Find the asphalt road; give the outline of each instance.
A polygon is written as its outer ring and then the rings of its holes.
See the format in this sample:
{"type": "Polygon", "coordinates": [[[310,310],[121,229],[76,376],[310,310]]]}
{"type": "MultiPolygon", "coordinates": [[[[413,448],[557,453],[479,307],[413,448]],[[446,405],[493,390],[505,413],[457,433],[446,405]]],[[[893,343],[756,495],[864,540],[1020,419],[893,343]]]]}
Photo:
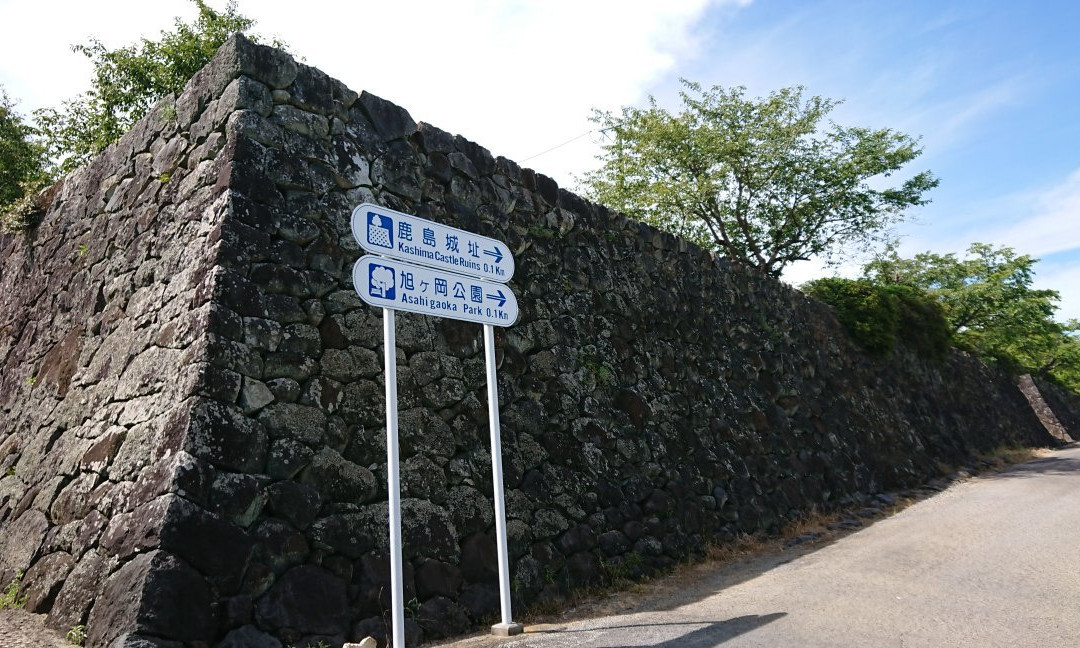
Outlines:
{"type": "Polygon", "coordinates": [[[508,639],[480,637],[447,644],[456,648],[530,648],[663,646],[672,648],[819,647],[899,648],[994,647],[1077,648],[1080,644],[1080,446],[997,473],[960,483],[895,515],[822,547],[767,556],[704,574],[673,592],[651,598],[618,614],[577,622],[528,627],[525,635],[508,639]]]}

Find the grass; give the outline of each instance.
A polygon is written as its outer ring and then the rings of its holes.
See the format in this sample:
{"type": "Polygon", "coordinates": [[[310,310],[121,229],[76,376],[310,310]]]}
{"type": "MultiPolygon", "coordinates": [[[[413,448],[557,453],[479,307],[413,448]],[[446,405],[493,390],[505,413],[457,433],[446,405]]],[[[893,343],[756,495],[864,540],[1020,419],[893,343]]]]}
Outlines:
{"type": "Polygon", "coordinates": [[[23,575],[23,571],[17,571],[14,578],[9,584],[0,596],[0,609],[19,609],[24,608],[28,600],[28,595],[21,595],[21,582],[23,575]]]}
{"type": "Polygon", "coordinates": [[[87,636],[87,625],[76,625],[69,630],[65,635],[66,640],[70,643],[76,646],[83,646],[84,643],[87,636]]]}
{"type": "Polygon", "coordinates": [[[1048,448],[1034,448],[1015,446],[1003,445],[986,454],[980,454],[978,458],[983,461],[995,464],[988,469],[996,471],[1011,465],[1049,456],[1053,452],[1048,448]]]}

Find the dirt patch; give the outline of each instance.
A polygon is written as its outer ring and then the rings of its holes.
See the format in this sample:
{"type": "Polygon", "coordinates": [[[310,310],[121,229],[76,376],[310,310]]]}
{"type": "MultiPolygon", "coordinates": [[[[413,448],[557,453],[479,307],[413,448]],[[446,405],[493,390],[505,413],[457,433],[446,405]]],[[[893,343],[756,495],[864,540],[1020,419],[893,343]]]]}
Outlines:
{"type": "Polygon", "coordinates": [[[30,613],[20,609],[2,609],[0,613],[0,646],[7,648],[71,648],[72,644],[66,641],[62,633],[44,627],[45,615],[30,613]]]}

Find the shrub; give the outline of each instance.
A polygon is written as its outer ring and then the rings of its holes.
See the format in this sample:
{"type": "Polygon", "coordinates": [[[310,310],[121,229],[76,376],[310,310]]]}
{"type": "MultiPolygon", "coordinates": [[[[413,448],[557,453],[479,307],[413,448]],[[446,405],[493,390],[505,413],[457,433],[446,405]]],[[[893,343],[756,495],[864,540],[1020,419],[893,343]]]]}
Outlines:
{"type": "Polygon", "coordinates": [[[951,329],[942,307],[934,298],[918,288],[894,284],[877,287],[896,297],[898,308],[898,324],[897,337],[920,356],[935,360],[943,359],[951,346],[952,336],[951,329]]]}
{"type": "Polygon", "coordinates": [[[810,282],[801,288],[806,294],[831,306],[835,315],[856,343],[869,353],[877,355],[887,355],[895,346],[899,317],[897,300],[868,281],[827,278],[810,282]]]}
{"type": "Polygon", "coordinates": [[[825,278],[806,283],[801,289],[808,295],[831,306],[837,318],[857,344],[872,355],[883,356],[891,353],[898,341],[922,357],[935,360],[943,359],[951,343],[951,332],[941,308],[934,300],[919,289],[897,285],[880,285],[864,279],[852,280],[837,278],[825,278]]]}

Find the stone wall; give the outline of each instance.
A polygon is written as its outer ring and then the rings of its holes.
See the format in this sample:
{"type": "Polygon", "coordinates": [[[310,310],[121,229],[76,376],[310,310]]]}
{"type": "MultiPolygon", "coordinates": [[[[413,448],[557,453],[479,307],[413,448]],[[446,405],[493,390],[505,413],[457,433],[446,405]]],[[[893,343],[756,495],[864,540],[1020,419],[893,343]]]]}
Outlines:
{"type": "Polygon", "coordinates": [[[1037,375],[1031,377],[1033,384],[1037,386],[1038,390],[1045,402],[1053,412],[1059,423],[1064,427],[1065,431],[1073,440],[1080,439],[1080,396],[1067,390],[1052,380],[1037,375]]]}
{"type": "Polygon", "coordinates": [[[1065,426],[1043,396],[1042,391],[1035,382],[1031,375],[1025,374],[1019,377],[1018,387],[1025,396],[1035,414],[1049,434],[1062,443],[1070,443],[1074,440],[1065,426]]]}
{"type": "MultiPolygon", "coordinates": [[[[943,463],[956,463],[1003,443],[1046,444],[1049,438],[1012,382],[960,352],[935,365],[901,351],[887,361],[873,361],[851,345],[828,308],[783,285],[559,189],[553,181],[462,138],[416,122],[403,109],[367,93],[359,94],[285,54],[236,37],[178,98],[167,98],[120,143],[57,187],[42,225],[28,238],[1,239],[0,382],[0,561],[5,577],[24,569],[33,607],[62,629],[88,621],[88,646],[274,646],[326,640],[331,645],[384,632],[388,577],[381,315],[356,298],[349,270],[360,253],[348,227],[351,207],[367,200],[504,240],[516,256],[520,320],[497,335],[512,578],[518,606],[617,574],[638,577],[742,532],[769,531],[807,510],[922,482],[943,463]]],[[[498,606],[480,326],[402,313],[398,321],[406,598],[410,639],[448,636],[494,619],[498,606]]]]}

